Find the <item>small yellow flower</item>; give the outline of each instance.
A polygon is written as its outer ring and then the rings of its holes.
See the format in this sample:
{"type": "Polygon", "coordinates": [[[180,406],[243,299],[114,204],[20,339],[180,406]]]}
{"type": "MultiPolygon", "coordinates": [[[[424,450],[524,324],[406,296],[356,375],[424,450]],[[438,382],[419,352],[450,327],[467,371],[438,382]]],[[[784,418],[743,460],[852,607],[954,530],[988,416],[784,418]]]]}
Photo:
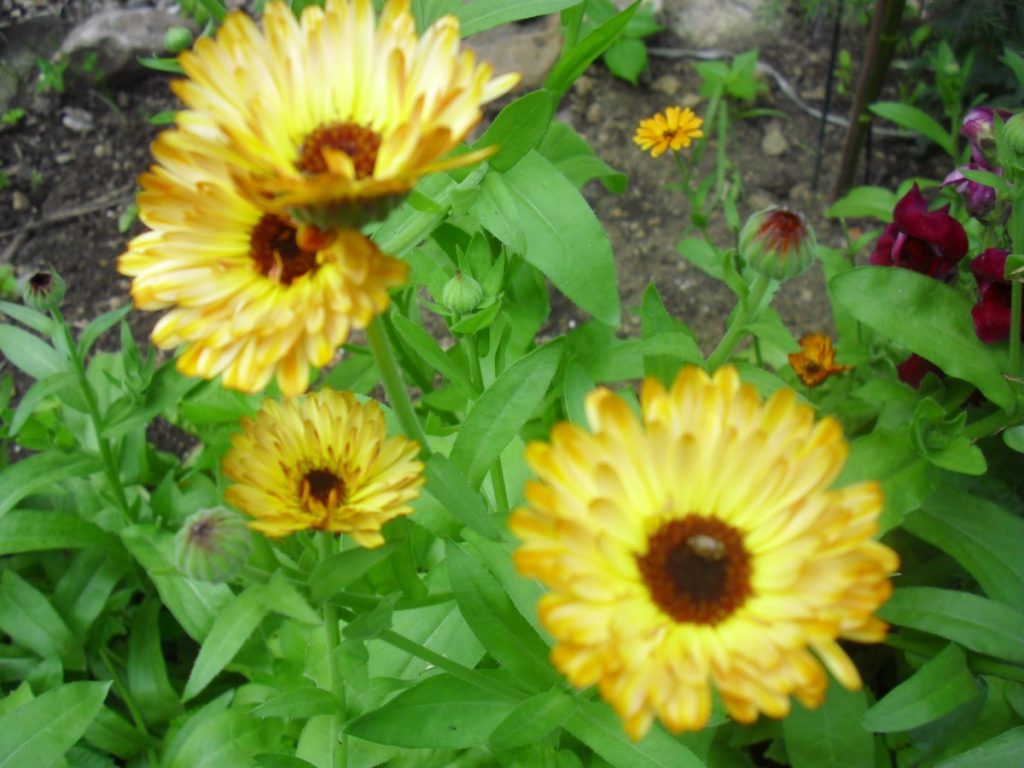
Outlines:
{"type": "Polygon", "coordinates": [[[749,724],[761,713],[778,718],[789,713],[791,695],[810,708],[821,704],[828,684],[823,664],[845,688],[860,687],[860,674],[836,639],[881,642],[888,627],[872,614],[891,595],[889,576],[899,564],[895,552],[872,539],[883,504],[880,486],[872,481],[829,491],[849,452],[838,422],[828,418],[816,422],[812,408],[796,404],[794,391],[782,389],[765,402],[728,367],[710,376],[692,366],[682,371],[668,392],[655,378],[644,382],[639,420],[624,399],[603,388],[592,393],[585,402],[589,430],[564,422],[552,429],[550,444],[534,442],[527,447],[527,462],[540,478],[526,485],[526,505],[511,515],[510,528],[522,542],[513,559],[520,574],[542,580],[552,590],[539,602],[540,619],[556,640],[551,659],[576,687],[597,684],[633,739],[641,739],[657,716],[673,732],[702,729],[710,716],[713,687],[734,719],[749,724]]]}
{"type": "Polygon", "coordinates": [[[382,215],[426,173],[478,162],[489,150],[441,159],[457,146],[481,117],[481,106],[509,91],[519,80],[515,73],[492,79],[490,65],[477,63],[473,51],[460,48],[459,23],[454,16],[443,16],[418,38],[407,0],[390,0],[376,19],[372,0],[327,0],[325,7],[307,6],[298,21],[286,2],[268,3],[261,28],[242,12],[230,13],[214,38],[203,38],[179,60],[188,78],[174,83],[174,90],[189,109],[179,114],[177,131],[182,142],[207,154],[220,155],[233,167],[238,183],[258,205],[325,229],[359,225],[382,215]]]}
{"type": "Polygon", "coordinates": [[[254,519],[250,527],[270,537],[280,537],[302,530],[312,529],[348,534],[362,547],[375,548],[384,543],[380,528],[391,519],[411,513],[409,502],[416,498],[424,481],[422,464],[416,459],[419,444],[404,437],[386,438],[383,413],[375,402],[360,404],[352,393],[326,390],[282,402],[267,399],[255,418],[242,420],[242,432],[236,434],[221,467],[226,477],[236,482],[225,491],[225,500],[254,519]]]}
{"type": "Polygon", "coordinates": [[[835,364],[835,351],[829,336],[821,333],[811,333],[803,336],[800,340],[801,352],[788,354],[789,362],[804,384],[812,388],[820,384],[830,376],[850,370],[852,366],[835,364]]]}
{"type": "Polygon", "coordinates": [[[224,386],[250,392],[261,391],[274,376],[285,395],[299,394],[308,388],[310,366],[326,366],[353,328],[363,328],[389,304],[388,290],[404,283],[408,265],[381,253],[371,241],[355,230],[341,230],[325,236],[311,229],[301,233],[289,219],[260,210],[238,193],[223,162],[214,158],[178,150],[164,133],[154,144],[153,153],[159,164],[141,178],[140,218],[152,230],[135,238],[118,261],[119,271],[134,278],[131,290],[136,307],[147,310],[170,309],[155,326],[151,340],[162,349],[185,346],[176,364],[184,374],[208,379],[221,375],[224,386]]]}
{"type": "Polygon", "coordinates": [[[651,118],[641,121],[633,140],[644,151],[651,150],[652,157],[658,157],[669,149],[676,150],[689,147],[693,139],[700,138],[705,134],[700,130],[703,120],[692,112],[689,108],[668,107],[664,114],[658,113],[651,118]]]}

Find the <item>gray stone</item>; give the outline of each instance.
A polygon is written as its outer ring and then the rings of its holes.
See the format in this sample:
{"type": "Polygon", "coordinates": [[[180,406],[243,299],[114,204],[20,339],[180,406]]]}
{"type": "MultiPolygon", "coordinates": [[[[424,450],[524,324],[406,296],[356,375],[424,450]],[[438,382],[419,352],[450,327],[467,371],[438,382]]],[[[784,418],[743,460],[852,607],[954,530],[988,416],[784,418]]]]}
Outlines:
{"type": "Polygon", "coordinates": [[[164,54],[164,34],[173,26],[194,26],[180,16],[167,11],[145,8],[107,10],[88,19],[73,29],[61,44],[59,55],[71,58],[74,65],[72,71],[86,78],[99,76],[112,85],[122,85],[141,78],[152,72],[138,63],[137,58],[164,54]],[[82,72],[82,65],[90,55],[95,55],[94,71],[82,72]]]}
{"type": "Polygon", "coordinates": [[[675,96],[679,91],[681,87],[681,83],[678,77],[670,74],[666,74],[659,77],[651,83],[651,89],[658,92],[663,93],[669,96],[675,96]]]}
{"type": "Polygon", "coordinates": [[[495,75],[500,76],[510,72],[518,72],[522,79],[516,89],[520,92],[535,89],[543,85],[549,71],[558,57],[561,50],[560,21],[558,15],[550,15],[534,23],[505,25],[475,35],[464,43],[466,47],[475,51],[479,60],[489,62],[495,75]]]}
{"type": "Polygon", "coordinates": [[[761,143],[762,152],[769,157],[778,157],[784,154],[789,148],[789,142],[785,137],[778,123],[772,122],[767,128],[761,143]]]}
{"type": "Polygon", "coordinates": [[[669,28],[679,36],[687,46],[702,49],[721,47],[731,48],[736,52],[752,47],[758,40],[772,35],[781,24],[785,13],[776,13],[775,18],[770,17],[767,6],[771,4],[765,0],[665,0],[665,21],[669,28]]]}
{"type": "Polygon", "coordinates": [[[29,199],[23,192],[16,190],[12,194],[12,209],[19,212],[26,210],[30,207],[31,204],[29,199]]]}
{"type": "Polygon", "coordinates": [[[94,120],[93,115],[86,110],[79,108],[69,107],[63,110],[62,124],[71,131],[78,133],[86,133],[93,128],[94,120]]]}

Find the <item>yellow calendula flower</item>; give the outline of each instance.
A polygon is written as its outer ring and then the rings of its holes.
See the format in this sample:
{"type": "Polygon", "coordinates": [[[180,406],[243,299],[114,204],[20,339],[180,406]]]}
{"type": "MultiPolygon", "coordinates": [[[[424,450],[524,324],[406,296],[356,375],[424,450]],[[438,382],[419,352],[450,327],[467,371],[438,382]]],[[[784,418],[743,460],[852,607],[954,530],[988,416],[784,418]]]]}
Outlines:
{"type": "Polygon", "coordinates": [[[540,618],[556,640],[551,659],[576,687],[595,685],[623,720],[631,738],[641,739],[657,716],[673,732],[701,729],[710,716],[713,687],[734,719],[749,724],[761,713],[780,718],[789,712],[791,695],[810,708],[821,703],[828,683],[824,667],[850,690],[861,686],[859,673],[836,639],[880,642],[888,627],[872,614],[892,592],[888,577],[899,564],[895,552],[872,539],[883,504],[880,486],[872,481],[829,491],[849,452],[838,422],[827,418],[816,422],[811,407],[797,405],[792,390],[780,390],[766,402],[729,367],[711,376],[693,366],[682,371],[669,391],[653,378],[643,385],[639,420],[624,399],[603,388],[591,393],[585,404],[590,430],[564,422],[553,429],[550,444],[535,442],[527,447],[527,461],[540,478],[526,486],[526,506],[515,511],[509,524],[522,543],[513,558],[521,575],[540,579],[552,590],[540,600],[540,618]]]}
{"type": "Polygon", "coordinates": [[[291,395],[307,390],[310,366],[325,366],[353,328],[363,328],[389,305],[388,289],[404,284],[408,265],[381,253],[371,241],[355,230],[342,230],[325,235],[309,229],[302,236],[288,218],[260,210],[239,194],[221,160],[176,149],[163,135],[155,142],[153,152],[158,164],[141,178],[140,218],[151,230],[133,239],[117,264],[121,273],[134,277],[131,290],[136,307],[149,310],[170,309],[156,325],[151,338],[159,348],[185,347],[176,364],[184,374],[208,379],[221,375],[224,386],[250,392],[262,390],[275,375],[282,392],[291,395]]]}
{"type": "Polygon", "coordinates": [[[410,502],[417,497],[424,480],[422,463],[417,460],[418,443],[403,437],[386,438],[384,416],[376,402],[359,403],[352,393],[324,390],[282,402],[267,399],[254,419],[242,419],[242,432],[236,434],[222,464],[223,474],[234,482],[225,493],[225,500],[254,519],[250,527],[272,538],[310,529],[350,535],[362,547],[375,548],[384,543],[380,528],[391,519],[411,513],[410,502]]]}
{"type": "Polygon", "coordinates": [[[298,21],[285,2],[268,3],[261,28],[242,12],[230,13],[214,38],[204,38],[178,59],[189,79],[176,81],[173,88],[188,109],[177,116],[181,142],[221,155],[234,167],[239,186],[263,206],[319,227],[354,226],[380,216],[428,172],[479,162],[489,151],[444,158],[481,118],[481,105],[505,94],[519,81],[515,73],[493,79],[490,65],[476,62],[473,51],[460,49],[459,25],[454,15],[440,18],[419,38],[406,0],[389,0],[377,20],[371,0],[327,0],[325,7],[307,6],[298,21]]]}
{"type": "Polygon", "coordinates": [[[805,385],[812,388],[820,384],[830,376],[850,370],[853,366],[845,365],[836,365],[835,360],[835,350],[832,345],[831,339],[827,334],[819,333],[811,333],[803,336],[800,340],[801,352],[788,354],[790,364],[805,385]]]}
{"type": "Polygon", "coordinates": [[[690,108],[668,107],[664,114],[658,113],[652,117],[641,121],[633,140],[644,151],[651,150],[652,157],[656,158],[669,149],[674,151],[689,147],[694,139],[704,137],[701,128],[703,120],[692,112],[690,108]]]}

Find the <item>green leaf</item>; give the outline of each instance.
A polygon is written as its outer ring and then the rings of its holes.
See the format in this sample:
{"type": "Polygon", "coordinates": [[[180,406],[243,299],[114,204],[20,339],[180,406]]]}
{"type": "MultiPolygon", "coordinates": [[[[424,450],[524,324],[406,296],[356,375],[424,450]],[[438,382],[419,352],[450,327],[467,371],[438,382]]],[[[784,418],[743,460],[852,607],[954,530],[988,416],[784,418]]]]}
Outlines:
{"type": "Polygon", "coordinates": [[[10,511],[0,519],[0,555],[59,549],[96,548],[125,561],[127,554],[117,538],[91,523],[74,514],[46,511],[18,509],[10,511]]]}
{"type": "Polygon", "coordinates": [[[1024,614],[1007,606],[973,594],[929,587],[904,587],[895,591],[889,601],[879,609],[878,614],[883,619],[897,625],[930,633],[956,642],[973,651],[994,656],[1019,664],[1024,664],[1024,614]]]}
{"type": "MultiPolygon", "coordinates": [[[[447,674],[438,674],[423,681],[389,701],[382,707],[358,717],[346,726],[346,732],[355,737],[379,743],[409,748],[469,748],[484,743],[489,735],[515,708],[517,701],[447,674]]],[[[476,671],[471,674],[483,677],[494,675],[494,671],[476,671]]]]}
{"type": "Polygon", "coordinates": [[[475,399],[479,394],[471,382],[466,372],[442,350],[433,337],[422,328],[404,317],[394,314],[391,319],[395,330],[408,345],[430,366],[451,382],[466,398],[475,399]]]}
{"type": "Polygon", "coordinates": [[[173,536],[150,525],[135,525],[121,531],[122,541],[132,555],[146,571],[156,587],[163,602],[189,635],[198,642],[202,642],[216,618],[233,597],[231,590],[227,585],[201,582],[186,577],[172,564],[173,536]]]}
{"type": "Polygon", "coordinates": [[[473,632],[490,654],[504,667],[541,689],[547,689],[559,679],[548,661],[548,647],[541,637],[519,612],[499,583],[486,569],[454,543],[446,542],[446,563],[453,591],[462,616],[473,632]]]}
{"type": "Polygon", "coordinates": [[[252,757],[260,768],[316,768],[318,767],[309,762],[300,758],[292,756],[276,754],[259,754],[252,757]]]}
{"type": "Polygon", "coordinates": [[[82,454],[66,454],[53,451],[42,452],[5,467],[0,473],[0,518],[4,515],[23,499],[42,489],[47,489],[65,479],[73,477],[85,477],[102,470],[103,466],[99,457],[82,454]]]}
{"type": "Polygon", "coordinates": [[[472,207],[472,212],[486,229],[538,269],[575,304],[608,325],[617,326],[620,321],[620,305],[614,259],[608,235],[579,191],[547,160],[533,149],[505,174],[489,173],[482,183],[480,196],[472,207]]]}
{"type": "Polygon", "coordinates": [[[556,120],[551,122],[538,151],[545,157],[577,188],[582,188],[590,179],[599,178],[608,190],[620,195],[625,190],[629,180],[626,175],[614,169],[597,156],[586,140],[571,127],[556,120]]]}
{"type": "MultiPolygon", "coordinates": [[[[576,709],[567,718],[564,728],[599,755],[612,766],[628,766],[632,768],[704,768],[704,763],[685,746],[660,728],[652,728],[640,742],[632,741],[625,732],[622,723],[612,709],[605,704],[578,700],[576,709]]],[[[709,722],[708,727],[715,727],[719,722],[709,722]]]]}
{"type": "Polygon", "coordinates": [[[860,186],[852,189],[843,197],[832,204],[826,211],[826,216],[833,218],[852,218],[871,217],[887,223],[892,222],[894,209],[897,203],[896,195],[890,189],[874,186],[860,186]]]}
{"type": "Polygon", "coordinates": [[[713,278],[719,281],[725,281],[725,272],[722,254],[717,251],[713,245],[703,238],[686,238],[678,243],[676,249],[686,260],[713,278]]]}
{"type": "Polygon", "coordinates": [[[492,169],[501,172],[509,170],[528,152],[538,145],[544,137],[553,116],[556,104],[555,99],[549,91],[537,90],[520,97],[502,109],[481,137],[474,142],[472,148],[479,149],[495,145],[499,150],[487,160],[492,169]]]}
{"type": "Polygon", "coordinates": [[[307,719],[316,715],[333,714],[337,711],[337,702],[332,694],[319,688],[313,687],[306,687],[284,692],[270,698],[249,712],[250,716],[260,718],[307,719]]]}
{"type": "Polygon", "coordinates": [[[550,72],[544,86],[554,93],[559,100],[592,62],[608,49],[619,37],[628,22],[639,6],[639,1],[633,4],[594,30],[588,35],[563,53],[550,72]]]}
{"type": "Polygon", "coordinates": [[[975,748],[938,763],[934,768],[978,768],[982,766],[986,768],[1020,768],[1022,755],[1024,755],[1024,726],[1018,726],[987,741],[975,748]]]}
{"type": "Polygon", "coordinates": [[[682,362],[703,363],[703,357],[690,329],[687,325],[670,314],[665,307],[654,283],[650,283],[643,293],[641,317],[645,349],[643,363],[644,375],[655,375],[664,383],[668,384],[673,380],[682,362]],[[678,343],[678,349],[665,354],[655,354],[650,351],[652,341],[657,337],[672,334],[678,343]]]}
{"type": "Polygon", "coordinates": [[[964,704],[981,696],[982,692],[973,675],[968,668],[965,655],[958,645],[952,643],[917,670],[914,674],[888,693],[865,713],[861,721],[862,725],[870,731],[883,733],[909,730],[937,720],[964,704]]]}
{"type": "Polygon", "coordinates": [[[951,136],[939,123],[918,108],[899,102],[878,102],[869,106],[870,110],[881,117],[895,124],[918,133],[936,143],[951,157],[957,159],[956,136],[951,136]]]}
{"type": "Polygon", "coordinates": [[[84,412],[88,407],[78,408],[86,405],[81,395],[78,377],[74,372],[69,371],[50,376],[34,382],[24,394],[10,422],[9,435],[16,436],[24,425],[46,401],[52,397],[61,401],[61,405],[84,412]],[[82,400],[81,404],[75,400],[82,400]]]}
{"type": "Polygon", "coordinates": [[[159,622],[162,605],[155,596],[149,598],[137,609],[131,625],[128,640],[128,659],[126,671],[126,681],[128,688],[146,723],[152,726],[167,722],[181,710],[178,693],[169,682],[161,641],[159,622]]]}
{"type": "Polygon", "coordinates": [[[990,400],[1008,412],[1015,406],[1014,392],[1001,372],[1006,361],[1005,351],[982,343],[976,337],[971,316],[971,303],[964,295],[944,283],[906,269],[887,267],[860,267],[838,275],[829,282],[829,289],[834,299],[856,318],[887,338],[934,363],[949,375],[973,383],[990,400]]]}
{"type": "Polygon", "coordinates": [[[98,749],[124,759],[130,758],[144,751],[152,745],[152,739],[135,728],[136,727],[115,711],[106,707],[101,707],[84,735],[85,741],[98,749]]]}
{"type": "Polygon", "coordinates": [[[0,350],[10,363],[34,379],[38,380],[65,370],[66,361],[55,348],[38,337],[21,328],[8,324],[0,324],[0,350]]]}
{"type": "Polygon", "coordinates": [[[58,657],[64,654],[73,637],[71,631],[43,593],[19,576],[14,570],[5,569],[0,577],[0,628],[20,645],[43,658],[58,657]]]}
{"type": "Polygon", "coordinates": [[[906,518],[904,526],[910,533],[953,556],[978,582],[989,597],[1012,607],[1018,606],[1024,591],[1024,561],[1021,557],[1020,542],[1024,541],[1024,519],[983,498],[946,487],[929,496],[920,508],[906,518]]]}
{"type": "Polygon", "coordinates": [[[248,588],[221,609],[204,640],[194,664],[181,699],[185,701],[198,695],[234,657],[256,629],[270,610],[266,600],[267,586],[258,584],[248,588]]]}
{"type": "Polygon", "coordinates": [[[542,740],[550,733],[560,726],[576,707],[575,698],[559,687],[550,690],[529,698],[521,703],[496,727],[487,740],[488,747],[494,752],[518,747],[542,740]]]}
{"type": "Polygon", "coordinates": [[[642,41],[627,37],[616,42],[605,52],[603,59],[613,75],[636,85],[638,76],[647,68],[648,64],[647,48],[642,41]]]}
{"type": "Polygon", "coordinates": [[[103,611],[115,587],[128,570],[128,558],[112,558],[102,550],[90,549],[73,555],[71,564],[57,583],[52,595],[52,604],[76,636],[82,637],[103,611]]]}
{"type": "Polygon", "coordinates": [[[208,712],[200,710],[178,734],[183,736],[172,758],[166,761],[167,768],[225,768],[229,766],[249,766],[250,754],[267,752],[276,747],[281,728],[272,720],[262,720],[250,717],[237,709],[228,709],[217,712],[208,712]]]}
{"type": "Polygon", "coordinates": [[[376,564],[385,559],[394,551],[394,544],[388,543],[374,549],[356,548],[337,553],[317,563],[309,577],[310,593],[313,600],[322,603],[338,592],[342,591],[376,564]]]}
{"type": "Polygon", "coordinates": [[[497,541],[502,538],[502,531],[494,521],[483,498],[469,482],[464,474],[449,460],[440,454],[433,454],[426,463],[424,472],[427,482],[425,490],[442,504],[446,511],[462,524],[479,533],[486,538],[497,541]]]}
{"type": "Polygon", "coordinates": [[[21,304],[17,304],[5,301],[0,301],[0,313],[4,314],[31,328],[43,336],[51,336],[54,328],[54,322],[50,316],[21,304]]]}
{"type": "Polygon", "coordinates": [[[73,682],[46,692],[0,718],[0,768],[40,768],[57,764],[67,750],[80,739],[100,709],[110,686],[110,682],[73,682]]]}
{"type": "Polygon", "coordinates": [[[560,364],[565,344],[560,338],[534,350],[507,369],[475,402],[462,425],[451,451],[451,461],[463,471],[472,485],[478,487],[503,450],[539,407],[560,364]]]}
{"type": "Polygon", "coordinates": [[[506,0],[472,0],[456,7],[455,12],[460,21],[460,32],[464,38],[507,23],[554,13],[577,4],[581,0],[517,0],[513,3],[506,0]]]}
{"type": "Polygon", "coordinates": [[[128,314],[132,308],[132,304],[130,303],[124,306],[107,312],[92,320],[81,333],[78,340],[78,355],[85,357],[99,338],[128,314]]]}
{"type": "Polygon", "coordinates": [[[809,710],[794,702],[792,711],[782,722],[786,749],[792,768],[863,768],[874,765],[874,741],[872,735],[859,723],[867,709],[864,691],[850,692],[831,681],[823,703],[817,710],[809,710]]]}

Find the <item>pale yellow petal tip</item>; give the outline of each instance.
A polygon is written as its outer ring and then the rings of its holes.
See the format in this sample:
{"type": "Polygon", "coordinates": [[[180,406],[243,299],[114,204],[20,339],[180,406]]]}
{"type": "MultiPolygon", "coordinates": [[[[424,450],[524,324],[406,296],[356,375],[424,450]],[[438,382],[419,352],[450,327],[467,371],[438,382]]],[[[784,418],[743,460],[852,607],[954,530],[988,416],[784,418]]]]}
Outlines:
{"type": "Polygon", "coordinates": [[[832,451],[843,436],[829,424],[815,430],[813,416],[790,395],[763,399],[729,366],[712,373],[691,366],[680,371],[668,391],[657,379],[645,380],[641,393],[642,425],[623,398],[602,387],[585,399],[590,431],[563,423],[552,429],[551,443],[530,444],[528,456],[540,476],[527,486],[526,506],[513,513],[509,524],[521,543],[513,558],[519,573],[541,580],[550,590],[540,603],[541,621],[555,639],[552,662],[577,687],[599,683],[601,696],[618,712],[629,738],[642,739],[656,719],[674,733],[703,728],[710,716],[711,691],[717,690],[730,715],[739,722],[788,715],[793,697],[810,706],[822,702],[827,686],[826,668],[845,688],[861,685],[859,672],[835,639],[876,642],[884,637],[885,624],[871,614],[891,593],[889,549],[866,537],[881,510],[879,484],[870,482],[854,490],[830,491],[820,478],[833,467],[813,451],[802,458],[792,450],[794,435],[813,435],[819,451],[832,451]],[[781,470],[788,475],[779,492],[764,492],[765,486],[781,470]],[[738,433],[758,436],[751,444],[734,438],[738,433]]]}

